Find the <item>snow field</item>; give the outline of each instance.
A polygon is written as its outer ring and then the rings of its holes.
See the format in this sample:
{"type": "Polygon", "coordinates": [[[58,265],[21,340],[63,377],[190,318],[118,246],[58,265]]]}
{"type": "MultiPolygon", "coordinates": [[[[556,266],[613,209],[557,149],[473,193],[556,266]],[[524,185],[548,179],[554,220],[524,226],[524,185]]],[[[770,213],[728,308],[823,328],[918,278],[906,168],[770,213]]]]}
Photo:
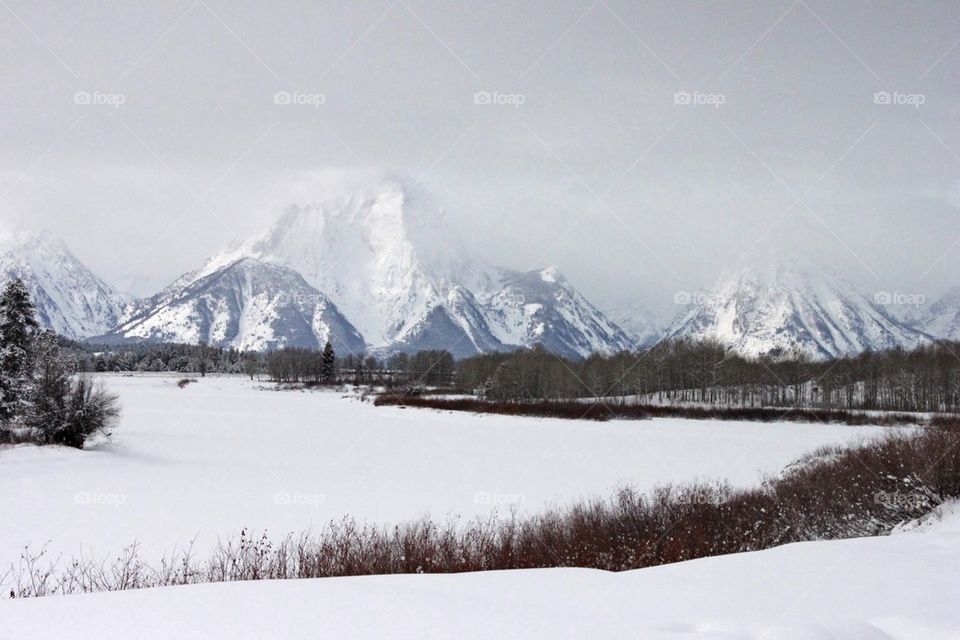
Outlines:
{"type": "Polygon", "coordinates": [[[595,496],[608,496],[621,484],[647,489],[658,483],[723,478],[738,486],[750,486],[821,444],[851,443],[883,432],[883,428],[793,424],[769,424],[666,419],[599,423],[377,407],[356,398],[354,393],[273,391],[271,385],[233,377],[208,377],[179,390],[176,376],[116,376],[105,377],[107,387],[120,394],[124,416],[111,441],[83,450],[27,446],[0,449],[0,492],[4,525],[0,530],[0,566],[14,561],[27,543],[35,550],[49,541],[50,555],[108,557],[137,540],[143,559],[152,560],[192,540],[201,559],[218,540],[238,533],[243,527],[278,538],[291,531],[318,529],[331,520],[348,515],[369,522],[388,524],[428,515],[438,521],[455,515],[467,518],[514,509],[530,512],[595,496]]]}

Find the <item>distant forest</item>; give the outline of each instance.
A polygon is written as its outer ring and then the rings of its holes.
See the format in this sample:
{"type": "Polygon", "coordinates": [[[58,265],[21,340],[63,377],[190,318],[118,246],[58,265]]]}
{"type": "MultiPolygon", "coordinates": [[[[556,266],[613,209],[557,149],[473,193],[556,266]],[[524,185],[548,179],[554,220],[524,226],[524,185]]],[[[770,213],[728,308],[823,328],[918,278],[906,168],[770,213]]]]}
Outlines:
{"type": "Polygon", "coordinates": [[[836,409],[941,412],[957,412],[960,407],[960,343],[941,342],[909,351],[896,349],[816,362],[798,353],[752,358],[741,357],[717,342],[680,340],[658,344],[640,354],[624,353],[608,357],[593,357],[578,362],[563,360],[540,349],[514,353],[484,355],[462,361],[457,365],[456,388],[486,400],[520,402],[585,398],[603,399],[606,403],[669,404],[702,404],[733,407],[804,407],[836,409]]]}
{"type": "Polygon", "coordinates": [[[321,351],[290,348],[264,353],[182,344],[135,344],[111,347],[64,341],[64,347],[73,352],[81,372],[170,371],[189,373],[240,373],[284,383],[374,384],[390,387],[439,387],[497,402],[563,401],[601,398],[610,403],[686,403],[744,407],[795,406],[840,409],[937,412],[960,412],[960,343],[940,342],[909,351],[896,349],[816,362],[798,353],[745,358],[712,341],[677,340],[656,345],[640,353],[624,353],[569,361],[540,348],[480,355],[458,361],[447,351],[426,351],[413,354],[398,353],[385,357],[328,354],[327,366],[321,351]]]}
{"type": "Polygon", "coordinates": [[[381,358],[371,355],[336,355],[335,347],[331,344],[325,360],[324,351],[299,348],[288,348],[267,352],[251,351],[176,343],[132,343],[120,346],[91,344],[61,338],[61,346],[74,356],[80,372],[178,372],[194,374],[218,373],[243,374],[283,383],[378,384],[390,385],[413,384],[428,386],[451,386],[454,381],[455,360],[448,351],[423,351],[412,354],[400,352],[381,358]]]}

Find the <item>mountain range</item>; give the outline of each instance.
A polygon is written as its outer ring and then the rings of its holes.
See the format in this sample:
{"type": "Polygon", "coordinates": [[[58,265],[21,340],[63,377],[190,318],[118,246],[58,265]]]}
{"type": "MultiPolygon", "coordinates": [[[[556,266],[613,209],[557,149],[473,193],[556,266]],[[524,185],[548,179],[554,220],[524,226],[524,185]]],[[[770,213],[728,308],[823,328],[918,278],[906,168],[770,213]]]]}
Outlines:
{"type": "Polygon", "coordinates": [[[913,348],[930,341],[932,336],[922,330],[899,321],[878,302],[858,292],[851,284],[814,265],[801,265],[788,260],[760,267],[742,265],[723,274],[713,288],[677,301],[690,305],[676,319],[661,338],[665,340],[686,337],[696,339],[713,338],[745,356],[801,352],[817,360],[897,347],[913,348]]]}
{"type": "Polygon", "coordinates": [[[559,355],[576,358],[634,349],[635,341],[578,292],[554,266],[522,272],[492,265],[454,245],[449,233],[438,234],[438,220],[412,203],[400,184],[384,180],[367,180],[319,193],[315,199],[290,206],[277,221],[256,236],[222,250],[154,296],[131,303],[119,322],[94,339],[106,342],[137,340],[186,342],[259,349],[287,346],[313,347],[330,339],[340,352],[380,352],[446,349],[459,358],[483,352],[512,350],[540,344],[559,355]]]}
{"type": "Polygon", "coordinates": [[[330,340],[339,353],[388,352],[446,349],[459,358],[484,352],[513,350],[540,345],[561,356],[576,358],[642,348],[663,340],[679,338],[713,338],[746,356],[800,352],[819,359],[899,346],[912,348],[936,338],[960,339],[960,286],[950,291],[912,322],[895,318],[880,302],[864,296],[849,283],[818,267],[782,261],[764,267],[742,266],[727,272],[705,293],[679,295],[680,313],[664,331],[633,298],[605,304],[606,314],[588,300],[554,266],[520,271],[492,265],[458,245],[435,213],[411,199],[399,183],[382,179],[365,179],[312,193],[310,198],[294,204],[259,234],[222,250],[154,295],[140,300],[120,294],[86,268],[60,240],[50,235],[0,229],[0,276],[23,278],[35,302],[40,323],[68,337],[100,343],[139,341],[200,343],[243,349],[269,350],[286,346],[317,348],[330,340]]]}
{"type": "Polygon", "coordinates": [[[320,349],[329,339],[340,353],[364,353],[366,344],[358,331],[326,296],[310,285],[296,271],[250,258],[241,258],[211,273],[172,285],[154,297],[140,303],[142,310],[134,313],[111,332],[110,337],[158,342],[200,343],[249,350],[268,350],[288,346],[320,349]]]}

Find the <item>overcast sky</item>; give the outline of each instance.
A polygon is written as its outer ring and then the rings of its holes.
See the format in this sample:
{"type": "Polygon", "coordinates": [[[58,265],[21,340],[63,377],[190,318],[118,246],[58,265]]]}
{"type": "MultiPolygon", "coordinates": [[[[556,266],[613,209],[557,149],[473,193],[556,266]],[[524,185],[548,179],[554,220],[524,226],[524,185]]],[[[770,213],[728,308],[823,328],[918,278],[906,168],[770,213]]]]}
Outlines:
{"type": "Polygon", "coordinates": [[[494,262],[519,269],[556,263],[589,298],[619,297],[661,308],[674,292],[707,284],[734,262],[777,251],[821,259],[865,289],[935,294],[960,280],[960,126],[960,7],[954,2],[642,2],[623,0],[524,2],[393,0],[334,2],[230,2],[223,0],[57,3],[5,0],[0,5],[0,214],[58,230],[79,257],[111,283],[139,294],[151,293],[232,240],[256,232],[279,214],[299,177],[323,167],[369,169],[398,177],[443,208],[468,245],[494,262]]]}

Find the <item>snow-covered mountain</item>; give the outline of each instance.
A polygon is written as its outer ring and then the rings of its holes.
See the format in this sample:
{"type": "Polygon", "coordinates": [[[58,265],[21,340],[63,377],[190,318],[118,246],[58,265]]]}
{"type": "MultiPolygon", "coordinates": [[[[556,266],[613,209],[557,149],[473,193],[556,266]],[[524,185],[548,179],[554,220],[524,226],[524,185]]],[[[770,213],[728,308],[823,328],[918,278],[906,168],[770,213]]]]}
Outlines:
{"type": "Polygon", "coordinates": [[[365,348],[364,340],[353,326],[324,295],[311,286],[295,271],[249,258],[243,258],[193,280],[188,285],[168,288],[147,302],[143,311],[131,318],[107,337],[173,342],[202,343],[214,346],[256,350],[290,347],[320,348],[330,339],[338,353],[362,353],[365,348]]]}
{"type": "Polygon", "coordinates": [[[955,286],[950,289],[928,308],[922,318],[917,324],[917,328],[937,339],[952,340],[960,340],[960,286],[955,286]]]}
{"type": "Polygon", "coordinates": [[[544,269],[522,273],[508,270],[501,270],[495,284],[480,296],[488,311],[488,322],[497,338],[505,344],[530,346],[539,343],[552,352],[569,357],[583,357],[592,353],[607,354],[634,349],[636,345],[627,334],[582,296],[563,276],[555,266],[544,269]]]}
{"type": "Polygon", "coordinates": [[[664,335],[664,339],[684,337],[717,339],[742,355],[755,356],[771,353],[787,353],[798,350],[818,359],[902,346],[909,349],[928,341],[928,336],[903,324],[848,283],[821,269],[783,262],[763,268],[744,267],[731,271],[722,277],[711,291],[690,297],[690,308],[678,317],[664,335]]]}
{"type": "MultiPolygon", "coordinates": [[[[553,267],[524,272],[497,267],[472,257],[394,182],[379,179],[318,191],[313,198],[294,205],[261,234],[221,252],[155,296],[132,303],[90,272],[56,236],[0,229],[0,276],[23,278],[36,305],[41,324],[71,338],[197,342],[248,349],[267,349],[282,346],[320,347],[329,338],[340,352],[446,349],[458,356],[541,345],[567,358],[629,350],[653,342],[659,331],[642,309],[612,304],[614,321],[589,302],[553,267]]],[[[782,262],[763,268],[741,268],[725,274],[711,291],[691,296],[690,305],[659,338],[717,338],[746,356],[799,350],[819,358],[901,346],[909,349],[935,338],[960,340],[960,286],[949,291],[914,325],[899,319],[844,281],[820,269],[782,262]]]]}
{"type": "Polygon", "coordinates": [[[659,322],[650,311],[649,305],[637,299],[616,298],[618,299],[606,299],[599,305],[605,315],[625,331],[640,349],[655,344],[664,332],[663,323],[659,322]]]}
{"type": "MultiPolygon", "coordinates": [[[[401,185],[393,181],[352,177],[332,189],[318,188],[309,200],[293,205],[262,234],[219,253],[196,271],[185,275],[170,286],[166,295],[176,297],[202,280],[245,257],[300,273],[308,285],[327,296],[375,350],[447,349],[459,357],[484,352],[530,346],[541,343],[559,354],[578,357],[633,348],[633,340],[580,295],[555,269],[522,273],[496,267],[468,256],[434,215],[412,203],[401,185]]],[[[194,340],[199,327],[179,327],[165,320],[149,320],[169,327],[170,339],[194,340]]],[[[140,315],[143,322],[162,311],[163,298],[150,302],[140,315]]],[[[136,338],[140,333],[125,325],[118,333],[136,338]]]]}
{"type": "Polygon", "coordinates": [[[127,300],[94,274],[72,254],[61,239],[46,233],[32,233],[18,229],[0,231],[0,277],[5,281],[16,277],[23,280],[36,307],[37,319],[42,327],[51,329],[64,336],[75,339],[101,334],[113,328],[123,316],[127,300]]]}

